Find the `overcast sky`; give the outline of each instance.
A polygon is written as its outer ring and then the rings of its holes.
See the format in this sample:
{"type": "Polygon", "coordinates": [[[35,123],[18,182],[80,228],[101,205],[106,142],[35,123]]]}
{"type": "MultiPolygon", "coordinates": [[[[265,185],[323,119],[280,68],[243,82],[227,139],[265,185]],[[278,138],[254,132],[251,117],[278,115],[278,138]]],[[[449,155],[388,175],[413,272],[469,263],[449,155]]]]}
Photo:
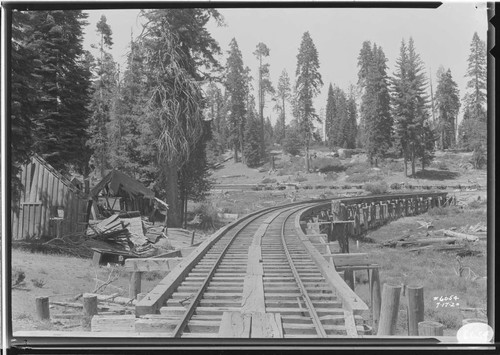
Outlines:
{"type": "MultiPolygon", "coordinates": [[[[325,107],[328,87],[330,83],[347,91],[349,85],[357,82],[357,58],[363,42],[368,40],[382,47],[388,59],[388,73],[392,75],[402,39],[408,40],[410,36],[414,38],[415,46],[430,74],[432,70],[434,91],[436,87],[436,72],[440,65],[450,68],[454,79],[458,84],[461,98],[465,94],[467,61],[473,34],[477,31],[481,39],[486,41],[487,25],[486,8],[484,3],[462,2],[444,3],[439,9],[339,9],[331,8],[313,9],[309,8],[293,9],[288,8],[272,9],[225,9],[219,10],[225,19],[226,27],[217,27],[214,23],[210,23],[209,29],[223,51],[220,63],[225,64],[226,51],[232,38],[236,38],[243,55],[244,65],[251,67],[253,78],[257,77],[258,61],[252,53],[259,42],[265,43],[270,49],[269,63],[272,82],[275,86],[282,70],[286,69],[293,82],[295,78],[296,58],[303,33],[309,31],[319,53],[320,69],[324,84],[322,91],[315,101],[315,106],[318,113],[325,107]]],[[[135,38],[141,31],[141,20],[138,16],[139,10],[89,10],[89,25],[86,29],[85,47],[90,50],[90,43],[97,43],[96,24],[102,14],[106,16],[113,33],[114,46],[112,52],[115,60],[124,66],[132,31],[135,38]]],[[[272,103],[268,103],[265,114],[274,117],[272,110],[272,103]]]]}

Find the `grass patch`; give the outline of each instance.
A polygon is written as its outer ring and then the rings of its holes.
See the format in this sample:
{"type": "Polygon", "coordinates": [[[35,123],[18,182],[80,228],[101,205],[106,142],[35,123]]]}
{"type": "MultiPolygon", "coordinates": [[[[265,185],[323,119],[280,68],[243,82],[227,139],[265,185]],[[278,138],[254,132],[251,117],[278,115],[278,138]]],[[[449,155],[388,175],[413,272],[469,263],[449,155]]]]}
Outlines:
{"type": "Polygon", "coordinates": [[[361,173],[354,173],[353,175],[349,175],[346,179],[345,181],[347,182],[354,183],[364,183],[376,181],[379,181],[383,179],[383,177],[374,172],[365,172],[361,173]]]}

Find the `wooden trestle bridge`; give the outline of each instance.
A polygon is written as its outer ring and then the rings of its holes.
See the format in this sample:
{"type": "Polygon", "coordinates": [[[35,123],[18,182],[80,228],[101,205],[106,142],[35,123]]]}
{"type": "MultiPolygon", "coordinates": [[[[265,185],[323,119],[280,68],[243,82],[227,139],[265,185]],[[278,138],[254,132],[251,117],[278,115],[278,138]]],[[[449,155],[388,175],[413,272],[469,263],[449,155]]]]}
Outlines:
{"type": "Polygon", "coordinates": [[[352,270],[369,270],[371,289],[378,287],[378,265],[359,254],[349,254],[347,235],[358,235],[387,221],[424,212],[433,207],[449,204],[451,199],[443,192],[370,196],[301,202],[269,208],[250,214],[220,229],[178,264],[170,272],[155,288],[136,303],[134,323],[136,333],[162,333],[166,337],[189,337],[196,338],[215,337],[264,338],[359,337],[365,334],[366,312],[370,312],[370,307],[353,291],[352,270]],[[377,270],[376,281],[373,277],[373,270],[377,270]]]}

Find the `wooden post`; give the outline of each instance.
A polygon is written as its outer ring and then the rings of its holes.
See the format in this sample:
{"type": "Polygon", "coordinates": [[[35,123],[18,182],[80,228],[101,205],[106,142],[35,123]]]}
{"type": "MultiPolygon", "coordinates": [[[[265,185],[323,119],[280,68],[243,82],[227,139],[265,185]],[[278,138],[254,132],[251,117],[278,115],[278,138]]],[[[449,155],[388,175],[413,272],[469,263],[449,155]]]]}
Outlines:
{"type": "Polygon", "coordinates": [[[344,270],[344,280],[353,291],[355,290],[355,283],[354,274],[353,270],[347,268],[347,269],[344,270]]]}
{"type": "Polygon", "coordinates": [[[136,298],[137,294],[141,293],[141,284],[142,272],[136,271],[138,272],[131,272],[129,284],[129,298],[134,299],[136,298]]]}
{"type": "Polygon", "coordinates": [[[399,306],[401,289],[401,285],[394,285],[384,284],[383,286],[379,325],[377,335],[394,335],[396,330],[396,325],[398,317],[399,306]]]}
{"type": "Polygon", "coordinates": [[[195,237],[195,231],[192,232],[191,241],[191,247],[194,243],[195,237]]]}
{"type": "Polygon", "coordinates": [[[444,326],[440,323],[432,321],[423,321],[418,324],[418,330],[419,336],[443,336],[443,332],[444,326]]]}
{"type": "Polygon", "coordinates": [[[83,296],[83,312],[82,327],[86,330],[90,330],[91,321],[93,316],[97,314],[97,296],[93,295],[85,294],[83,296]]]}
{"type": "Polygon", "coordinates": [[[423,286],[406,286],[407,304],[407,309],[408,331],[408,335],[413,336],[418,336],[418,324],[424,320],[424,297],[423,286]]]}
{"type": "Polygon", "coordinates": [[[370,302],[372,309],[373,330],[378,329],[379,320],[380,320],[381,296],[381,289],[380,284],[379,271],[377,267],[371,271],[370,286],[370,302]]]}
{"type": "Polygon", "coordinates": [[[38,297],[35,299],[36,303],[36,309],[37,319],[40,320],[46,320],[50,319],[49,298],[47,297],[38,297]]]}

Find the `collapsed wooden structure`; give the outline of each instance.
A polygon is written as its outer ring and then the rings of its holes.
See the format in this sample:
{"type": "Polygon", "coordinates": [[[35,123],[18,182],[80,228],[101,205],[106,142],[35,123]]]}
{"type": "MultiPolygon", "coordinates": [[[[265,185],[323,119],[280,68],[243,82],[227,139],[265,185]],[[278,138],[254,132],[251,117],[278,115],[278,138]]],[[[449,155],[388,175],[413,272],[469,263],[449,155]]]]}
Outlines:
{"type": "Polygon", "coordinates": [[[90,190],[90,197],[95,201],[94,209],[100,199],[104,201],[104,208],[113,211],[139,211],[141,215],[149,215],[153,209],[153,202],[155,199],[155,193],[138,181],[123,173],[117,170],[112,170],[94,187],[90,190]]]}
{"type": "Polygon", "coordinates": [[[77,232],[83,232],[86,228],[86,217],[87,197],[82,191],[72,184],[70,180],[57,171],[39,155],[34,154],[28,163],[22,167],[21,180],[23,187],[19,200],[13,202],[13,206],[11,214],[12,240],[19,240],[30,239],[50,236],[56,236],[65,235],[77,232]]]}

